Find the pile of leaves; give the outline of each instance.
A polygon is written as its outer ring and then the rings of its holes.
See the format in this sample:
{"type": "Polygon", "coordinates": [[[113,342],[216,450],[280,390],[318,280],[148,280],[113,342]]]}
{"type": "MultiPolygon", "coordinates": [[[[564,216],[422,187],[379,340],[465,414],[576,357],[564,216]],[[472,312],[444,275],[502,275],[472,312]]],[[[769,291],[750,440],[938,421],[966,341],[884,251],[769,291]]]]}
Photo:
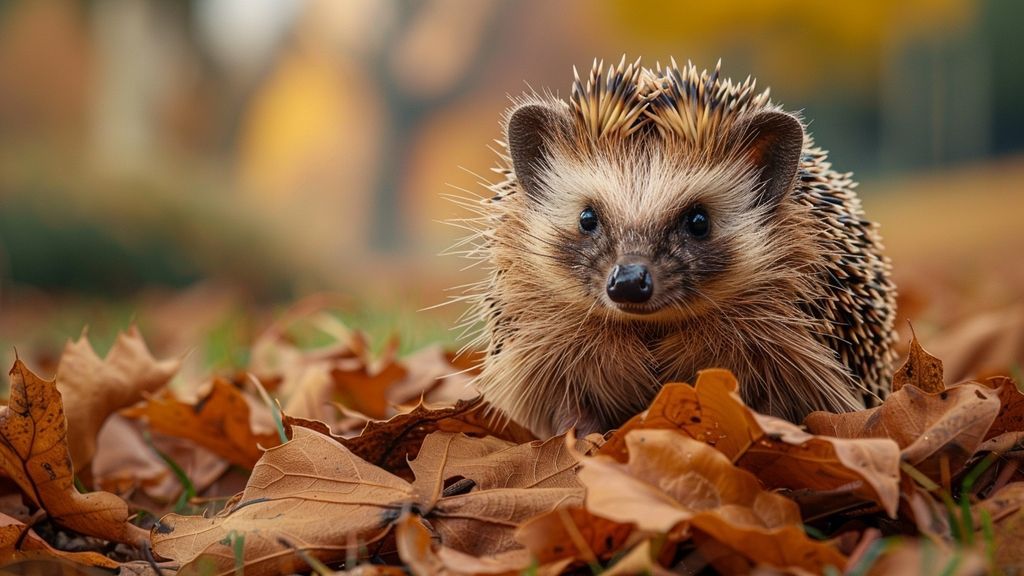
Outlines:
{"type": "Polygon", "coordinates": [[[283,330],[271,329],[253,345],[249,370],[229,377],[213,377],[197,389],[175,379],[179,361],[154,359],[136,330],[121,335],[104,359],[96,355],[85,336],[65,347],[54,380],[43,379],[18,359],[10,372],[10,400],[0,413],[0,515],[3,564],[63,564],[64,573],[115,571],[132,574],[508,574],[746,573],[750,572],[968,574],[1019,570],[1024,562],[1024,396],[1008,376],[943,386],[942,364],[913,341],[909,358],[894,377],[892,394],[877,408],[847,414],[813,413],[801,426],[754,412],[742,403],[735,378],[727,370],[704,370],[693,384],[669,383],[647,409],[605,436],[538,438],[495,415],[467,386],[475,361],[430,348],[399,360],[392,347],[372,356],[362,336],[334,326],[332,343],[314,348],[299,347],[283,330]]]}

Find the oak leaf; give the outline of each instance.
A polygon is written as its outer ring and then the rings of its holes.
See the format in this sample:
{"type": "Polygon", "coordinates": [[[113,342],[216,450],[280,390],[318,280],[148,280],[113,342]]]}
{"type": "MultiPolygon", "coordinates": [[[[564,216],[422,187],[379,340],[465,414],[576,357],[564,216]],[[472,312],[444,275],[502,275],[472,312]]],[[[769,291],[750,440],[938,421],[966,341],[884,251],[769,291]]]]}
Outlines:
{"type": "Polygon", "coordinates": [[[373,542],[386,535],[404,510],[414,509],[427,521],[443,546],[471,555],[495,555],[522,547],[512,537],[518,523],[559,506],[581,503],[583,491],[575,477],[576,460],[559,437],[547,442],[516,445],[494,438],[470,438],[459,434],[440,432],[427,436],[416,460],[410,463],[416,479],[412,484],[362,460],[337,441],[309,429],[295,425],[291,442],[269,449],[255,467],[246,489],[233,505],[214,518],[166,515],[152,533],[155,552],[184,564],[181,574],[195,573],[207,566],[214,570],[232,571],[235,555],[225,541],[231,535],[244,535],[244,556],[247,573],[264,574],[296,570],[304,566],[291,548],[302,550],[326,562],[343,559],[349,548],[373,542]],[[292,547],[283,546],[282,541],[294,543],[292,547]]]}
{"type": "Polygon", "coordinates": [[[280,444],[280,437],[275,433],[255,433],[252,428],[249,405],[241,391],[229,382],[221,378],[215,378],[209,393],[193,405],[179,400],[169,391],[165,391],[141,404],[122,411],[121,414],[127,417],[145,420],[153,430],[169,435],[191,440],[230,462],[246,468],[252,468],[261,457],[263,448],[267,448],[280,444]]]}
{"type": "Polygon", "coordinates": [[[641,530],[657,534],[668,534],[671,539],[685,539],[691,530],[700,532],[754,563],[764,563],[780,568],[800,568],[821,573],[827,566],[842,567],[845,557],[828,544],[811,540],[804,533],[797,504],[783,497],[762,489],[757,477],[734,466],[725,455],[704,443],[673,430],[633,430],[625,437],[629,458],[625,464],[605,456],[583,458],[579,478],[587,487],[586,508],[594,514],[622,523],[633,523],[641,530]]]}
{"type": "Polygon", "coordinates": [[[56,371],[56,385],[62,396],[67,416],[69,449],[77,472],[86,467],[95,455],[99,431],[109,415],[142,399],[144,393],[155,391],[165,386],[181,367],[178,360],[156,360],[151,354],[137,329],[133,326],[126,332],[119,334],[113,346],[103,359],[97,355],[84,333],[78,340],[66,344],[56,371]]]}
{"type": "Polygon", "coordinates": [[[893,442],[884,439],[854,438],[849,439],[809,435],[787,421],[758,414],[744,405],[737,392],[739,384],[728,370],[713,369],[699,372],[695,387],[685,384],[671,384],[664,386],[647,411],[634,417],[612,436],[598,453],[614,457],[621,462],[626,458],[625,440],[631,430],[671,429],[714,447],[738,466],[754,473],[768,486],[774,488],[794,488],[824,491],[849,488],[859,497],[877,502],[891,515],[895,515],[899,496],[899,449],[893,442]]]}
{"type": "Polygon", "coordinates": [[[0,409],[0,469],[16,483],[24,495],[37,506],[45,510],[56,523],[79,533],[115,541],[133,544],[145,540],[146,532],[128,522],[128,507],[121,498],[106,492],[79,493],[74,484],[73,464],[69,453],[66,421],[61,396],[54,381],[46,381],[32,373],[20,360],[16,360],[9,374],[11,379],[11,393],[8,405],[0,409]]]}

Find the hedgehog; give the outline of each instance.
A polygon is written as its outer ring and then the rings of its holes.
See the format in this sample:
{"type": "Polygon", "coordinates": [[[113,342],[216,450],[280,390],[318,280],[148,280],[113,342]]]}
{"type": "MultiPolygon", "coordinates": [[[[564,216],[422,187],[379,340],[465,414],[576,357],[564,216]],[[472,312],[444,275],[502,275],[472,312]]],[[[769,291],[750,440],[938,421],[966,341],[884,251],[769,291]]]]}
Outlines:
{"type": "Polygon", "coordinates": [[[737,376],[741,398],[754,410],[799,423],[810,411],[852,411],[879,403],[888,386],[894,347],[895,290],[876,224],[866,219],[850,173],[837,172],[806,130],[800,116],[783,110],[750,78],[737,83],[720,76],[721,62],[711,71],[675,64],[650,68],[623,59],[616,67],[597,62],[584,82],[577,71],[568,102],[548,92],[518,96],[503,118],[496,182],[483,180],[487,193],[464,201],[476,214],[456,222],[471,231],[456,251],[485,265],[487,278],[466,288],[460,299],[471,302],[462,318],[472,348],[487,350],[475,385],[494,408],[544,438],[574,428],[582,434],[612,430],[646,407],[665,383],[690,381],[704,368],[727,368],[737,376]]]}

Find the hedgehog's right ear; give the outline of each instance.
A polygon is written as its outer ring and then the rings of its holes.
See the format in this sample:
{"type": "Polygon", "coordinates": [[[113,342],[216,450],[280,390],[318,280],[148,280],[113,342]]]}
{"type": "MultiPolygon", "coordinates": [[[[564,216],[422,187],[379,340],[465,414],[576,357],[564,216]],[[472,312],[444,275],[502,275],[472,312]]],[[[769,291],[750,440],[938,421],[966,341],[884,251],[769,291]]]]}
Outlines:
{"type": "Polygon", "coordinates": [[[529,197],[536,199],[543,195],[539,175],[548,165],[548,150],[553,139],[566,129],[566,122],[556,110],[543,104],[526,104],[513,111],[508,120],[507,131],[508,146],[516,178],[522,188],[529,197]]]}
{"type": "Polygon", "coordinates": [[[741,158],[745,160],[758,172],[761,185],[755,202],[759,205],[777,206],[791,191],[799,165],[803,147],[804,131],[801,123],[795,116],[781,111],[762,111],[754,114],[736,127],[736,137],[739,142],[741,158]]]}

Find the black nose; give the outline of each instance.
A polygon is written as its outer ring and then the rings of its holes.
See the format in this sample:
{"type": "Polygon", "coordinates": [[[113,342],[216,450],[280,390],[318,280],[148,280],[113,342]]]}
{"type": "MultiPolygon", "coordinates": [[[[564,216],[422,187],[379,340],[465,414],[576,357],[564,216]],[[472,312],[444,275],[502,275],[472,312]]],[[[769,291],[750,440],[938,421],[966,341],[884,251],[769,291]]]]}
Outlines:
{"type": "Polygon", "coordinates": [[[617,303],[642,303],[648,301],[653,293],[653,280],[646,266],[642,264],[632,263],[616,265],[609,276],[606,288],[606,292],[610,299],[617,303]]]}

